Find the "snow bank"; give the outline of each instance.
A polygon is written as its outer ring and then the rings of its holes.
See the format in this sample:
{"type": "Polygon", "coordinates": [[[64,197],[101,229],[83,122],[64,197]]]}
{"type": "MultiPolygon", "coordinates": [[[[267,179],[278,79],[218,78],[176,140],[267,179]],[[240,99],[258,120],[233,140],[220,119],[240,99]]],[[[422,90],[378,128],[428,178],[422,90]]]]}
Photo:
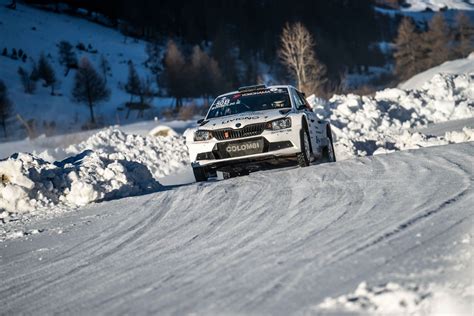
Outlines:
{"type": "Polygon", "coordinates": [[[387,89],[377,92],[374,97],[353,95],[335,95],[327,102],[322,102],[313,98],[308,98],[319,118],[330,120],[336,137],[335,146],[336,154],[339,159],[343,159],[396,150],[400,150],[472,140],[472,130],[466,129],[462,135],[449,135],[445,137],[431,137],[412,132],[411,130],[432,123],[474,117],[474,87],[473,78],[467,74],[437,74],[420,89],[413,90],[393,89],[387,89]]]}
{"type": "Polygon", "coordinates": [[[70,146],[63,150],[59,148],[53,152],[47,151],[40,153],[39,156],[47,160],[54,160],[55,157],[66,157],[72,155],[78,154],[86,150],[91,150],[110,160],[124,160],[136,162],[145,165],[149,170],[155,179],[171,174],[189,164],[189,158],[187,148],[185,145],[183,137],[176,136],[170,128],[169,136],[144,136],[125,133],[117,128],[111,127],[95,134],[86,140],[78,144],[70,146]]]}
{"type": "Polygon", "coordinates": [[[344,312],[383,315],[468,315],[470,308],[464,304],[462,300],[457,298],[451,293],[436,286],[432,286],[425,288],[415,285],[404,286],[390,282],[381,286],[369,287],[366,282],[362,282],[353,293],[335,298],[326,298],[322,303],[317,306],[317,309],[335,312],[344,312]]]}
{"type": "Polygon", "coordinates": [[[146,193],[157,190],[161,185],[154,179],[147,167],[139,163],[120,159],[109,159],[96,152],[85,151],[80,154],[56,163],[47,162],[30,154],[21,153],[13,155],[9,158],[0,162],[0,217],[4,222],[20,213],[44,210],[56,206],[81,206],[95,201],[106,200],[146,193]]]}
{"type": "Polygon", "coordinates": [[[72,145],[65,149],[58,149],[53,153],[46,151],[37,156],[22,153],[13,155],[9,158],[0,162],[0,217],[4,221],[21,213],[37,211],[43,211],[47,208],[69,206],[81,206],[97,201],[113,199],[147,193],[159,189],[160,185],[157,179],[181,169],[189,163],[188,153],[182,137],[174,136],[144,136],[128,134],[114,128],[109,128],[93,135],[86,140],[76,145],[72,145]],[[70,157],[58,162],[49,162],[45,160],[54,161],[52,153],[70,157]]]}

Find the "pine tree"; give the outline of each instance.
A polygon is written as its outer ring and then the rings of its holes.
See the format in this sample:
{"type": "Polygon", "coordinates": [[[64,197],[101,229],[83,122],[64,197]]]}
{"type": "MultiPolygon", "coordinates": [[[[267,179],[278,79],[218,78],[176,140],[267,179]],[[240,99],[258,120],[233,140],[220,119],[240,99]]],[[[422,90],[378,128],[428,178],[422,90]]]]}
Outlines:
{"type": "Polygon", "coordinates": [[[46,58],[43,53],[41,53],[39,58],[37,72],[38,70],[38,78],[43,79],[45,83],[45,86],[50,87],[51,87],[51,95],[54,95],[54,90],[56,82],[57,82],[54,70],[49,62],[46,58]]]}
{"type": "Polygon", "coordinates": [[[107,82],[107,78],[110,73],[111,68],[110,65],[110,64],[104,55],[101,55],[100,62],[99,66],[102,73],[102,75],[105,81],[106,84],[107,82]]]}
{"type": "Polygon", "coordinates": [[[152,82],[150,78],[146,78],[146,80],[141,81],[139,94],[140,102],[142,105],[146,105],[148,106],[152,101],[154,97],[154,93],[152,87],[152,82]]]}
{"type": "Polygon", "coordinates": [[[157,42],[155,41],[156,42],[148,43],[146,47],[146,52],[148,56],[148,57],[145,63],[152,73],[152,74],[156,76],[161,70],[162,72],[162,61],[163,55],[162,53],[163,49],[161,45],[157,42]]]}
{"type": "Polygon", "coordinates": [[[396,49],[394,54],[395,64],[395,72],[398,77],[403,80],[411,77],[423,69],[423,48],[421,42],[420,36],[417,32],[416,27],[410,18],[406,17],[401,20],[398,30],[398,34],[395,40],[396,49]]]}
{"type": "Polygon", "coordinates": [[[20,77],[20,80],[24,88],[25,93],[32,94],[35,92],[36,88],[36,82],[37,81],[33,80],[34,76],[33,71],[32,73],[28,73],[24,68],[20,66],[18,69],[18,73],[20,77]]]}
{"type": "Polygon", "coordinates": [[[458,43],[456,49],[456,55],[462,58],[467,57],[470,53],[474,51],[474,27],[469,17],[465,13],[461,13],[456,16],[457,36],[458,43]]]}
{"type": "Polygon", "coordinates": [[[0,82],[0,123],[2,126],[5,138],[6,136],[7,138],[7,119],[11,116],[12,108],[12,103],[8,96],[8,92],[6,87],[3,81],[1,79],[0,82]]]}
{"type": "Polygon", "coordinates": [[[8,51],[7,47],[3,47],[5,48],[2,50],[2,56],[7,56],[8,55],[8,51]]]}
{"type": "Polygon", "coordinates": [[[61,41],[58,46],[59,50],[59,62],[65,69],[65,74],[63,75],[67,76],[71,68],[72,69],[76,69],[77,67],[77,57],[73,49],[73,46],[67,41],[61,41]]]}
{"type": "Polygon", "coordinates": [[[93,108],[99,102],[108,100],[110,96],[110,91],[107,87],[104,80],[93,67],[87,58],[83,58],[80,62],[74,80],[74,85],[72,93],[74,100],[79,103],[85,103],[89,107],[91,123],[95,125],[95,120],[93,108]]]}
{"type": "Polygon", "coordinates": [[[433,17],[429,23],[429,28],[427,32],[423,34],[424,41],[423,42],[426,47],[427,54],[426,58],[426,67],[429,68],[440,64],[449,59],[451,54],[450,43],[451,42],[450,35],[450,31],[449,27],[446,23],[444,17],[442,13],[436,13],[433,17]]]}
{"type": "Polygon", "coordinates": [[[140,95],[141,86],[141,82],[139,77],[134,66],[133,62],[129,62],[129,70],[128,75],[127,82],[125,86],[125,91],[130,94],[130,102],[134,101],[133,100],[133,97],[136,96],[140,95]]]}

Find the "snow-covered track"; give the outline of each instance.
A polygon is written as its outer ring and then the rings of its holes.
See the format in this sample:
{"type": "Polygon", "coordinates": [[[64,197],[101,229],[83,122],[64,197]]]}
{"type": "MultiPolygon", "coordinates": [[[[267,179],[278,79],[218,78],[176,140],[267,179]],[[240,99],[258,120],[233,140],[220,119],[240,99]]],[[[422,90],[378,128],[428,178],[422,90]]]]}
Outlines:
{"type": "Polygon", "coordinates": [[[465,143],[344,161],[298,169],[266,171],[224,181],[187,185],[144,196],[101,203],[49,222],[34,224],[47,231],[29,239],[7,241],[0,245],[0,301],[3,313],[151,313],[257,313],[284,314],[308,311],[327,296],[335,296],[350,292],[363,280],[371,282],[404,281],[411,272],[410,281],[420,281],[416,275],[432,273],[431,281],[444,282],[457,279],[457,273],[471,269],[455,259],[459,249],[452,243],[466,234],[472,234],[474,196],[472,187],[474,143],[465,143]],[[436,266],[447,260],[459,269],[445,269],[435,274],[436,266]],[[65,233],[57,235],[53,227],[62,227],[65,233]]]}

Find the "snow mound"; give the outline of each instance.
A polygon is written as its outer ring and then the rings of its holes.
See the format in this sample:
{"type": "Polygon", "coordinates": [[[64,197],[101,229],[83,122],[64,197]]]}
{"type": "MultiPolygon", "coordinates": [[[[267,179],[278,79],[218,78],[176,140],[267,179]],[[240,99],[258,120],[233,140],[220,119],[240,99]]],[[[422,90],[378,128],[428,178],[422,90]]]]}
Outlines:
{"type": "Polygon", "coordinates": [[[75,207],[98,201],[113,199],[152,192],[160,188],[159,184],[153,177],[147,167],[139,163],[121,159],[109,159],[96,152],[85,151],[80,154],[56,163],[47,162],[30,154],[21,153],[13,155],[9,158],[0,162],[0,218],[5,222],[21,213],[30,212],[43,212],[56,206],[75,207]]]}
{"type": "Polygon", "coordinates": [[[323,310],[334,312],[344,312],[369,314],[378,315],[469,315],[469,307],[464,304],[452,294],[438,287],[433,286],[429,289],[414,285],[403,286],[396,283],[390,282],[384,285],[380,286],[369,287],[366,282],[362,282],[353,293],[335,298],[327,298],[316,308],[323,310]]]}
{"type": "Polygon", "coordinates": [[[178,137],[179,135],[171,128],[167,126],[163,125],[158,125],[149,132],[149,135],[157,137],[157,136],[161,136],[165,137],[170,136],[178,137]]]}
{"type": "Polygon", "coordinates": [[[72,207],[81,206],[94,202],[148,193],[158,190],[160,186],[158,179],[180,169],[189,164],[188,152],[182,137],[173,135],[165,137],[159,136],[144,136],[127,134],[115,128],[110,128],[98,132],[79,144],[69,146],[65,149],[57,149],[55,153],[45,151],[37,156],[30,154],[18,153],[0,162],[0,218],[5,222],[23,213],[48,213],[50,208],[72,207]],[[69,157],[61,161],[53,162],[58,154],[69,157]]]}
{"type": "Polygon", "coordinates": [[[327,102],[312,102],[313,109],[320,119],[330,119],[335,137],[335,150],[339,159],[344,159],[377,153],[423,147],[433,145],[440,145],[472,138],[472,130],[467,129],[463,135],[450,135],[445,138],[441,137],[431,137],[410,131],[427,124],[474,117],[474,87],[473,78],[467,74],[437,74],[420,89],[413,90],[393,89],[387,89],[377,92],[374,97],[350,94],[346,95],[335,95],[327,102]]]}
{"type": "Polygon", "coordinates": [[[93,135],[88,139],[76,145],[72,145],[64,150],[68,155],[81,153],[85,150],[91,150],[110,160],[124,160],[136,162],[145,165],[156,179],[170,174],[180,169],[189,164],[189,157],[184,138],[179,136],[172,135],[166,137],[160,136],[144,136],[124,133],[123,131],[112,127],[99,132],[93,135]]]}

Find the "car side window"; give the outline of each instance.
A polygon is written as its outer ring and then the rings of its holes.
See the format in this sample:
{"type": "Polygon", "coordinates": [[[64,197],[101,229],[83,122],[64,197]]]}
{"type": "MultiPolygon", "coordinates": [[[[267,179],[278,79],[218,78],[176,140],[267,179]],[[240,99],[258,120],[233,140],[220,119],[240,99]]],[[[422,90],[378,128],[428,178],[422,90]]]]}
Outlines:
{"type": "Polygon", "coordinates": [[[296,90],[292,89],[292,98],[295,105],[297,109],[301,110],[302,108],[303,110],[303,106],[306,106],[304,102],[302,102],[301,98],[299,96],[296,90]]]}
{"type": "Polygon", "coordinates": [[[299,97],[301,101],[305,106],[308,110],[312,111],[312,108],[311,107],[302,93],[298,92],[297,91],[298,97],[299,97]]]}

